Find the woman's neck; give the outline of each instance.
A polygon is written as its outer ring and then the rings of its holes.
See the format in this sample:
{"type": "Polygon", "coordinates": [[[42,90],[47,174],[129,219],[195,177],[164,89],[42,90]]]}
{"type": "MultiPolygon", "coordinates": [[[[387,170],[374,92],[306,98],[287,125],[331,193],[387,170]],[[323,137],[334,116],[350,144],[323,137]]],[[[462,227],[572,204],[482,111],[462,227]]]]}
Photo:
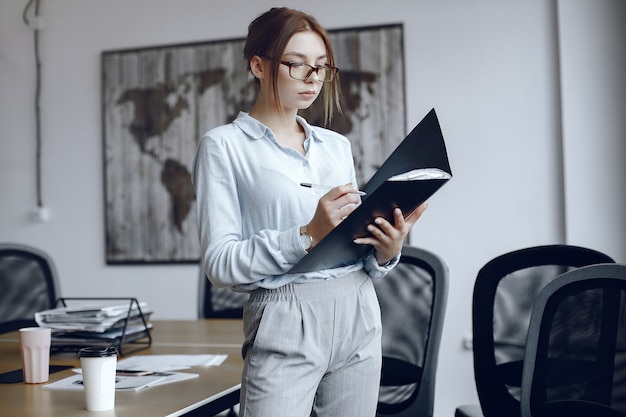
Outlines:
{"type": "Polygon", "coordinates": [[[248,115],[258,120],[266,126],[271,129],[277,140],[282,146],[292,148],[302,154],[305,154],[304,145],[305,135],[303,127],[296,121],[297,110],[281,114],[275,109],[268,109],[269,106],[262,106],[257,102],[248,115]]]}

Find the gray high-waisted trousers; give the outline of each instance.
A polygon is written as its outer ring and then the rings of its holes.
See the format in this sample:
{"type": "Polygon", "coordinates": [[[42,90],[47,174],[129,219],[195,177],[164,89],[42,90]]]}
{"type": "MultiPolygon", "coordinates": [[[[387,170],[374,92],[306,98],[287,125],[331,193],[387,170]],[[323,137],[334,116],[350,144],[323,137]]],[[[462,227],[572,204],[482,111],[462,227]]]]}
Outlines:
{"type": "Polygon", "coordinates": [[[244,309],[244,321],[245,341],[242,349],[245,363],[242,378],[240,413],[241,417],[353,417],[374,417],[376,409],[380,379],[381,357],[381,321],[379,304],[370,278],[362,270],[337,279],[303,284],[290,284],[274,290],[260,289],[253,292],[244,309]]]}

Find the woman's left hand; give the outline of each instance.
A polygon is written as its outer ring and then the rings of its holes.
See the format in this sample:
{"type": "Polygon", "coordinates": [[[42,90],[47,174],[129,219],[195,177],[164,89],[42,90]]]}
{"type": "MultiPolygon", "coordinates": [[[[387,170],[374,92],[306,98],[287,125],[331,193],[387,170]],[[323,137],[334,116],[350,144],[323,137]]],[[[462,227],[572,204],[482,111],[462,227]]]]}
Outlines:
{"type": "Polygon", "coordinates": [[[401,210],[397,207],[394,211],[394,225],[380,216],[374,220],[375,224],[368,225],[368,231],[373,235],[371,236],[354,239],[354,243],[359,244],[367,244],[372,245],[375,249],[375,256],[378,264],[383,265],[387,263],[395,257],[400,254],[404,240],[415,223],[427,208],[427,203],[423,203],[405,219],[401,210]]]}

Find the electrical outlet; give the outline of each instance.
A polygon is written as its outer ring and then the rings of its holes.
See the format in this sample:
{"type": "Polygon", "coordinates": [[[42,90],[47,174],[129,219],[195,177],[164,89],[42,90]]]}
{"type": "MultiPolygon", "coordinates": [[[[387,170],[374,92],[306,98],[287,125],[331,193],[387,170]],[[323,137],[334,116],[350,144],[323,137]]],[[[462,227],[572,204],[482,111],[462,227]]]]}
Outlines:
{"type": "Polygon", "coordinates": [[[50,212],[49,208],[44,206],[41,206],[36,208],[33,212],[33,220],[43,223],[47,222],[50,218],[50,212]]]}

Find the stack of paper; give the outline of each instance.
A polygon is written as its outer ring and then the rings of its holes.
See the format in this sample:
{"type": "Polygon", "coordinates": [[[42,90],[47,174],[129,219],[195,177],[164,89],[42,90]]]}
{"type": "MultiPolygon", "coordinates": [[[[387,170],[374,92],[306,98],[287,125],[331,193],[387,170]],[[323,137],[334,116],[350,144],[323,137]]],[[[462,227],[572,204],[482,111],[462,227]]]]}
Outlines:
{"type": "Polygon", "coordinates": [[[35,313],[35,319],[40,327],[47,327],[52,329],[52,346],[56,348],[68,348],[73,349],[88,346],[119,346],[123,338],[123,343],[132,342],[147,337],[152,326],[149,321],[152,311],[145,302],[139,303],[134,299],[122,304],[118,298],[114,304],[109,300],[103,299],[52,309],[35,313]]]}
{"type": "Polygon", "coordinates": [[[144,301],[138,305],[129,303],[112,305],[100,302],[95,304],[90,303],[73,306],[56,308],[35,313],[35,318],[39,326],[44,327],[49,327],[54,330],[93,332],[101,333],[116,328],[122,327],[126,318],[129,318],[129,326],[134,322],[138,322],[142,324],[139,315],[140,309],[146,319],[153,313],[144,301]]]}

